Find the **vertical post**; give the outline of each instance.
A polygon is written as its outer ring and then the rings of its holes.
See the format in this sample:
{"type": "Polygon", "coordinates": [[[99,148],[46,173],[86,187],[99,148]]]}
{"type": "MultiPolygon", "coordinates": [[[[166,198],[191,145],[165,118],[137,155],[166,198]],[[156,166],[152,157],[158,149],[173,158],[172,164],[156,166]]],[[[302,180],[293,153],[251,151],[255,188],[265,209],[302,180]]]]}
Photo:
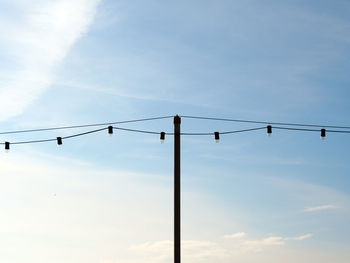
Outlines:
{"type": "Polygon", "coordinates": [[[180,131],[181,119],[177,114],[174,118],[174,263],[181,263],[181,228],[180,221],[181,223],[180,208],[181,208],[180,201],[180,144],[180,131]]]}

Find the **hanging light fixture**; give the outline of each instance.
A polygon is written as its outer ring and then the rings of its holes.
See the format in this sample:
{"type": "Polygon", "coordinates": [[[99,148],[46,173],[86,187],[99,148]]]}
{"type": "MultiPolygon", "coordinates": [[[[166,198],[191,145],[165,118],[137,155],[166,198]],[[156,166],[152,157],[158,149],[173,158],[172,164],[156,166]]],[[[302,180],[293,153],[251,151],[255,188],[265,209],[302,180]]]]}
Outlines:
{"type": "Polygon", "coordinates": [[[219,133],[220,132],[214,132],[214,138],[216,143],[219,143],[220,138],[219,133]]]}
{"type": "Polygon", "coordinates": [[[267,127],[267,135],[270,136],[271,136],[272,132],[272,127],[273,126],[269,125],[267,127]]]}
{"type": "Polygon", "coordinates": [[[113,134],[113,127],[112,126],[108,126],[108,134],[111,135],[113,134]]]}
{"type": "Polygon", "coordinates": [[[62,138],[61,137],[57,137],[57,146],[60,147],[61,147],[62,143],[62,138]]]}
{"type": "Polygon", "coordinates": [[[161,132],[160,135],[160,142],[163,143],[164,143],[165,139],[165,132],[161,132]]]}
{"type": "Polygon", "coordinates": [[[5,142],[5,151],[8,152],[9,152],[10,148],[10,143],[9,142],[5,142]]]}

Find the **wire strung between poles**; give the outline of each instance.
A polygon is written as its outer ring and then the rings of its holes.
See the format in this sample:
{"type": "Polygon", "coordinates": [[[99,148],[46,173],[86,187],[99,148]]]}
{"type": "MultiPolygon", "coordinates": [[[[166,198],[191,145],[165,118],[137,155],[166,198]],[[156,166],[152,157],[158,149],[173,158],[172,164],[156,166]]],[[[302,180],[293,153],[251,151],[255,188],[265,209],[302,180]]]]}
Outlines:
{"type": "Polygon", "coordinates": [[[310,127],[326,128],[343,129],[350,129],[350,126],[335,126],[329,125],[309,124],[293,123],[275,122],[261,121],[251,120],[237,119],[219,118],[211,117],[193,116],[183,115],[180,117],[185,118],[192,119],[209,120],[216,121],[235,122],[245,123],[262,124],[274,125],[291,126],[310,127]]]}
{"type": "Polygon", "coordinates": [[[158,117],[139,119],[122,121],[112,122],[101,123],[89,124],[82,125],[64,126],[54,127],[44,128],[34,129],[20,130],[10,131],[0,132],[0,135],[13,134],[21,133],[40,132],[46,131],[61,130],[68,129],[83,128],[92,127],[103,126],[120,124],[131,123],[141,122],[171,118],[174,116],[161,116],[163,117],[158,117]]]}
{"type": "MultiPolygon", "coordinates": [[[[163,132],[144,130],[133,129],[118,127],[112,127],[113,129],[118,130],[129,132],[149,134],[154,134],[159,135],[163,132]]],[[[58,138],[52,138],[48,139],[43,139],[24,141],[11,142],[12,145],[26,144],[30,144],[48,142],[56,141],[58,138]]],[[[96,133],[108,129],[108,126],[103,128],[97,129],[85,132],[75,134],[61,137],[61,139],[68,139],[82,136],[87,135],[92,133],[96,133]]],[[[322,130],[316,129],[297,128],[287,127],[275,126],[271,126],[271,128],[276,129],[296,131],[316,132],[320,132],[322,130]]],[[[265,129],[268,127],[264,126],[262,127],[258,127],[254,128],[237,130],[229,131],[217,132],[220,134],[230,134],[241,133],[259,130],[265,129]]],[[[190,136],[211,136],[215,135],[215,132],[205,132],[201,133],[195,132],[183,132],[179,135],[190,136]]],[[[327,132],[334,133],[338,133],[349,134],[350,131],[345,130],[324,130],[327,132]]],[[[173,136],[175,134],[171,132],[164,132],[164,134],[173,136]]],[[[4,145],[6,143],[1,142],[0,145],[4,145]]]]}

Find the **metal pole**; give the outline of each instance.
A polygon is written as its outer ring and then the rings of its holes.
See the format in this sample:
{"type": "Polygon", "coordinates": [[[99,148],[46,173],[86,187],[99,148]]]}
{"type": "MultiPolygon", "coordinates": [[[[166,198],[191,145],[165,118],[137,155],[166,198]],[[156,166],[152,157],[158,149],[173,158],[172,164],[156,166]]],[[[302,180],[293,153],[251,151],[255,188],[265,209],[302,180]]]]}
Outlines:
{"type": "Polygon", "coordinates": [[[180,201],[180,144],[180,131],[181,119],[177,114],[174,118],[174,263],[181,263],[181,228],[180,221],[181,223],[180,208],[181,208],[180,201]]]}

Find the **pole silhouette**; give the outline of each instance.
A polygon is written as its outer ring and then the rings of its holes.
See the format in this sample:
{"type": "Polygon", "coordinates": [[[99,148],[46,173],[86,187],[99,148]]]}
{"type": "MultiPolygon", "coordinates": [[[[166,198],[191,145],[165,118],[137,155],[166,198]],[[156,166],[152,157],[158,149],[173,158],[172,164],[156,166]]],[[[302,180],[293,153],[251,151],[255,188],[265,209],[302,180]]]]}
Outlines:
{"type": "Polygon", "coordinates": [[[181,216],[180,211],[181,207],[180,190],[180,131],[181,119],[177,114],[174,118],[174,263],[180,263],[181,261],[181,216]]]}

